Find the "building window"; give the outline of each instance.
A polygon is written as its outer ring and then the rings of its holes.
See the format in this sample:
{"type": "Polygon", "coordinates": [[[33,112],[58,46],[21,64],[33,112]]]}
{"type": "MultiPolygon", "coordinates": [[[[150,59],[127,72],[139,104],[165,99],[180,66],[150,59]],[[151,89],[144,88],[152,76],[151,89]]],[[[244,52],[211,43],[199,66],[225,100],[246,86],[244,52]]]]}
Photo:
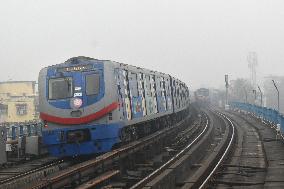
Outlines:
{"type": "Polygon", "coordinates": [[[27,104],[17,104],[16,107],[16,114],[19,115],[26,115],[27,113],[27,104]]]}
{"type": "Polygon", "coordinates": [[[0,115],[7,115],[8,113],[8,105],[0,104],[0,115]]]}

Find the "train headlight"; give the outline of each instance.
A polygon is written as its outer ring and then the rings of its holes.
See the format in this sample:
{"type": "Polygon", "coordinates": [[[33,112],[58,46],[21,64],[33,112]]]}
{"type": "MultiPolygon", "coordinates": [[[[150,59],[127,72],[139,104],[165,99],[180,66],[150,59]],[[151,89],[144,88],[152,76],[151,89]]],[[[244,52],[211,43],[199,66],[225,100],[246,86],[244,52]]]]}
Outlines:
{"type": "Polygon", "coordinates": [[[83,103],[82,99],[78,98],[74,98],[76,99],[73,99],[73,104],[72,102],[73,107],[78,109],[79,108],[81,107],[83,103]]]}

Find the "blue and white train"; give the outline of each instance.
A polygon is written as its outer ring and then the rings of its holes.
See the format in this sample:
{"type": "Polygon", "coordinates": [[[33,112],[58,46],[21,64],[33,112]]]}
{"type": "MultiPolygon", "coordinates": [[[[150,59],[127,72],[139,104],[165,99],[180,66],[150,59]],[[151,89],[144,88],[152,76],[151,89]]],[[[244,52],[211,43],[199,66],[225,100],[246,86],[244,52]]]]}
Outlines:
{"type": "Polygon", "coordinates": [[[123,143],[131,141],[163,128],[171,125],[187,116],[189,111],[189,90],[185,83],[169,75],[133,66],[106,60],[101,60],[85,57],[74,57],[63,63],[44,68],[40,71],[39,78],[39,101],[40,117],[44,121],[45,125],[42,133],[43,137],[43,142],[48,148],[51,155],[61,157],[84,155],[107,152],[123,143]]]}

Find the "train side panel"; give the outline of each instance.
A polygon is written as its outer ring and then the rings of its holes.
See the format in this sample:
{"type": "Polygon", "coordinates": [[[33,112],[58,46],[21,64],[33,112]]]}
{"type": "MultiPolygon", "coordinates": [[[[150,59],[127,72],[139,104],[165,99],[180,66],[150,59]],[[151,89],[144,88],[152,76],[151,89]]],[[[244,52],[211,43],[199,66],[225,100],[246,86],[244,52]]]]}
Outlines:
{"type": "Polygon", "coordinates": [[[118,64],[115,70],[117,88],[117,92],[119,97],[120,105],[125,125],[131,125],[146,121],[166,115],[173,113],[173,108],[171,96],[170,83],[170,79],[169,75],[152,72],[147,70],[126,65],[122,64],[118,64]]]}

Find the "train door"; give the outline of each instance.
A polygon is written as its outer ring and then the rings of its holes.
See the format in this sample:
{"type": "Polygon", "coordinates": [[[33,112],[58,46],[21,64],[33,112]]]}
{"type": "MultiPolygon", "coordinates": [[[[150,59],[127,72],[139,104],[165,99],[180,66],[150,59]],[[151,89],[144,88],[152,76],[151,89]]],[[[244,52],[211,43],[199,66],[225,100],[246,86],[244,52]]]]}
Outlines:
{"type": "Polygon", "coordinates": [[[154,75],[151,75],[150,78],[151,94],[153,105],[153,111],[154,113],[158,113],[157,98],[156,90],[155,77],[154,75]]]}
{"type": "Polygon", "coordinates": [[[114,72],[115,74],[115,76],[117,88],[118,99],[119,105],[120,119],[125,119],[126,115],[126,113],[124,101],[125,96],[124,92],[125,94],[125,89],[124,82],[122,74],[122,70],[121,70],[117,68],[116,68],[114,72]]]}
{"type": "Polygon", "coordinates": [[[158,77],[157,75],[156,80],[156,90],[157,100],[158,108],[158,112],[165,112],[166,110],[165,99],[164,94],[163,81],[163,77],[158,77]]]}
{"type": "Polygon", "coordinates": [[[153,113],[153,101],[151,93],[152,93],[151,90],[150,75],[146,75],[145,78],[144,82],[145,84],[145,88],[146,92],[145,90],[146,105],[147,115],[149,115],[153,113]]]}
{"type": "Polygon", "coordinates": [[[180,108],[180,85],[177,81],[176,86],[176,94],[177,92],[176,97],[177,103],[176,103],[179,110],[180,108]]]}
{"type": "Polygon", "coordinates": [[[131,106],[130,95],[129,84],[128,71],[126,70],[122,70],[122,74],[124,89],[124,99],[125,109],[127,120],[131,120],[132,118],[131,106]]]}
{"type": "Polygon", "coordinates": [[[173,79],[171,79],[171,86],[172,100],[172,104],[174,112],[176,111],[176,94],[175,91],[176,93],[175,88],[175,80],[173,79]]]}
{"type": "Polygon", "coordinates": [[[161,91],[160,82],[160,78],[161,77],[157,76],[155,78],[155,88],[156,96],[157,104],[157,108],[158,112],[162,112],[163,111],[161,97],[161,91]]]}
{"type": "Polygon", "coordinates": [[[139,94],[138,87],[137,74],[132,72],[129,72],[128,74],[130,94],[131,107],[132,113],[133,118],[138,118],[143,116],[142,107],[142,100],[140,95],[139,94]]]}
{"type": "Polygon", "coordinates": [[[141,95],[142,102],[142,106],[143,116],[146,116],[147,115],[146,106],[145,91],[145,82],[144,77],[146,76],[142,73],[137,74],[139,75],[139,84],[138,88],[140,97],[141,95]]]}
{"type": "Polygon", "coordinates": [[[162,98],[163,110],[166,111],[167,111],[166,95],[165,83],[165,79],[166,78],[162,77],[160,82],[161,94],[162,98]]]}
{"type": "Polygon", "coordinates": [[[129,80],[131,76],[129,76],[129,72],[127,70],[117,69],[115,70],[116,80],[118,89],[118,96],[120,104],[120,108],[122,109],[123,119],[131,120],[133,116],[132,113],[131,108],[132,110],[131,95],[131,89],[129,80]]]}
{"type": "Polygon", "coordinates": [[[167,105],[167,110],[171,110],[172,108],[172,94],[170,82],[169,78],[167,78],[165,82],[166,84],[166,91],[167,105]]]}

